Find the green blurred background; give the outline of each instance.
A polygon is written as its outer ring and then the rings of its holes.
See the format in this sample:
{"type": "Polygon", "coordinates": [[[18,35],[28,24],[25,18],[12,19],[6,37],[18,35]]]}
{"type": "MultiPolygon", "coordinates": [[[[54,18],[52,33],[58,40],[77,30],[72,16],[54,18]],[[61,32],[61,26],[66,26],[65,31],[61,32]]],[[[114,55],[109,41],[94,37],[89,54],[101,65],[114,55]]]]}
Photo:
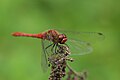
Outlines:
{"type": "Polygon", "coordinates": [[[104,40],[95,44],[93,44],[94,50],[91,55],[86,55],[78,57],[76,59],[75,63],[71,66],[78,71],[87,70],[89,73],[88,80],[119,80],[120,78],[120,70],[119,72],[120,64],[120,60],[119,62],[120,56],[119,52],[120,30],[120,1],[118,0],[0,0],[0,80],[47,80],[49,76],[49,72],[47,73],[43,73],[41,67],[40,63],[41,59],[40,60],[41,52],[41,45],[40,40],[36,39],[28,38],[16,38],[11,36],[11,33],[14,32],[19,31],[29,33],[38,33],[53,28],[67,30],[93,32],[103,32],[105,35],[105,40],[104,40]]]}

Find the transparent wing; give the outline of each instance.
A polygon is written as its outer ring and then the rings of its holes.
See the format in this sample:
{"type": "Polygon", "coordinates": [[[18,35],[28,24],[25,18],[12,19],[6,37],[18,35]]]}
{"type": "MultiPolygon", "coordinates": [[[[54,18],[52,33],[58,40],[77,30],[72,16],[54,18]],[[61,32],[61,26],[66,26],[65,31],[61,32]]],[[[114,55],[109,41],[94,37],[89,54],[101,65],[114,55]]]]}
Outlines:
{"type": "Polygon", "coordinates": [[[41,61],[41,66],[44,72],[47,72],[48,66],[48,57],[52,54],[50,50],[51,50],[51,45],[50,47],[46,49],[46,47],[47,47],[51,44],[53,43],[47,40],[43,40],[42,38],[41,42],[42,46],[42,50],[41,61]]]}
{"type": "Polygon", "coordinates": [[[45,51],[44,40],[41,40],[42,48],[41,61],[41,66],[43,70],[43,72],[46,72],[48,68],[48,60],[47,55],[45,51]]]}
{"type": "Polygon", "coordinates": [[[68,39],[79,40],[80,40],[93,43],[104,40],[105,38],[104,34],[101,32],[81,32],[73,31],[69,31],[57,30],[61,32],[61,34],[65,34],[66,35],[68,39]]]}
{"type": "Polygon", "coordinates": [[[67,43],[67,44],[69,47],[71,54],[72,55],[83,55],[91,53],[93,50],[92,45],[91,47],[90,43],[83,41],[72,40],[68,40],[67,43]]]}

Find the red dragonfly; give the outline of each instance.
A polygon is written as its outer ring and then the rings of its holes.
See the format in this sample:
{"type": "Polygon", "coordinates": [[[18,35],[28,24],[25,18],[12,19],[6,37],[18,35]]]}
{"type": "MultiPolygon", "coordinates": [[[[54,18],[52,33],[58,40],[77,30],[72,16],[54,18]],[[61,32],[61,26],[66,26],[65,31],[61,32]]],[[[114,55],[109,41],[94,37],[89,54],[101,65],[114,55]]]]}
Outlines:
{"type": "MultiPolygon", "coordinates": [[[[42,62],[41,63],[43,71],[46,71],[48,66],[48,60],[47,62],[48,58],[46,58],[50,56],[50,54],[57,54],[57,49],[59,46],[60,45],[64,45],[69,47],[72,54],[75,55],[80,55],[87,54],[91,52],[92,52],[92,48],[90,44],[89,43],[85,41],[81,41],[80,39],[85,36],[86,36],[86,33],[86,32],[81,32],[83,33],[78,32],[69,32],[68,36],[70,33],[72,33],[72,35],[70,35],[72,37],[76,39],[77,40],[71,40],[67,39],[70,38],[64,34],[59,33],[57,30],[55,30],[51,29],[53,30],[48,30],[48,31],[36,34],[29,34],[21,32],[16,32],[12,34],[13,36],[20,37],[20,36],[27,37],[31,37],[41,39],[42,44],[42,48],[43,52],[41,56],[42,60],[41,60],[42,62]],[[85,35],[80,35],[84,33],[85,35]],[[75,33],[75,35],[73,34],[75,33]]],[[[91,36],[91,34],[95,36],[94,37],[99,39],[99,38],[103,39],[104,35],[102,33],[94,32],[87,32],[87,36],[89,33],[90,35],[88,36],[91,36]]],[[[67,31],[66,34],[68,33],[67,31]]]]}

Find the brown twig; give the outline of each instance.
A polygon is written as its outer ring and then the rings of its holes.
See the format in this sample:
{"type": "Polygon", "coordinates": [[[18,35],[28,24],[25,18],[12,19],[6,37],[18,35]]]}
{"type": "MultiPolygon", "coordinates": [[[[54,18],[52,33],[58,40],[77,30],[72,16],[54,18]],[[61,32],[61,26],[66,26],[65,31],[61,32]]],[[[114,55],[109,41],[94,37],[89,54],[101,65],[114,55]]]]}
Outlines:
{"type": "Polygon", "coordinates": [[[86,72],[81,72],[79,73],[74,70],[70,67],[71,66],[67,64],[67,61],[69,61],[73,62],[73,59],[68,57],[70,53],[69,48],[67,46],[59,45],[59,48],[57,50],[57,54],[55,54],[51,56],[48,58],[49,62],[51,65],[51,71],[50,75],[49,80],[62,80],[62,78],[66,76],[66,66],[69,70],[69,71],[67,75],[68,75],[67,80],[85,80],[87,75],[86,72]]]}

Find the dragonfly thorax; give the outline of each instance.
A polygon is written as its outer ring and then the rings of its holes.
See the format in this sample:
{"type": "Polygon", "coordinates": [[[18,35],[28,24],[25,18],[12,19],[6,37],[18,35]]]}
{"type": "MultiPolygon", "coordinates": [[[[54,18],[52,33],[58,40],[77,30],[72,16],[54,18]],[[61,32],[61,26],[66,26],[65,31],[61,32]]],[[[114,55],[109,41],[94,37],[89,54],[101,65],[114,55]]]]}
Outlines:
{"type": "Polygon", "coordinates": [[[49,31],[42,34],[44,35],[43,38],[44,39],[51,41],[56,44],[58,43],[63,44],[67,41],[67,38],[65,34],[61,34],[55,30],[49,30],[49,31]]]}

